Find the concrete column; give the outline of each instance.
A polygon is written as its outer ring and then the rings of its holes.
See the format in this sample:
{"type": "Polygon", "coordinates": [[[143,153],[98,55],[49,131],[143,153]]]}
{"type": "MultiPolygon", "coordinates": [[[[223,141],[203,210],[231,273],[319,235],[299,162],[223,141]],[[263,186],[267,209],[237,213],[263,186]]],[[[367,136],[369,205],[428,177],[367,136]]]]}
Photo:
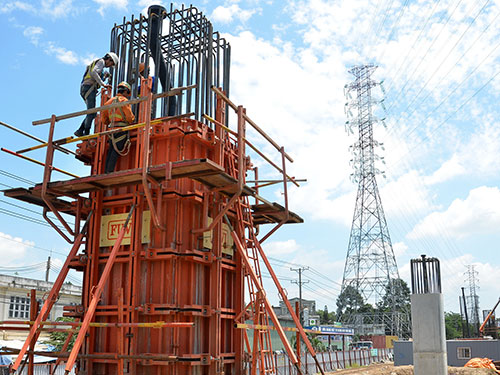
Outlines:
{"type": "Polygon", "coordinates": [[[411,266],[412,289],[411,304],[414,375],[447,375],[447,360],[443,297],[441,291],[441,285],[440,264],[438,258],[427,258],[423,254],[420,259],[411,259],[411,266]]]}
{"type": "Polygon", "coordinates": [[[427,294],[411,294],[411,309],[413,341],[414,375],[447,375],[447,363],[446,340],[443,303],[443,297],[441,293],[431,293],[427,294]]]}

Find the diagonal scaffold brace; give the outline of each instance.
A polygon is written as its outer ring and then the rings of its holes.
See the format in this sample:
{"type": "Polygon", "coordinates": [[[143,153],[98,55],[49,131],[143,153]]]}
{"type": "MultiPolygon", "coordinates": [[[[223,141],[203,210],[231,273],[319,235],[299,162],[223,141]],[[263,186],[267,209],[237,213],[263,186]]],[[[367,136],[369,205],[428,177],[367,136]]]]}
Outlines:
{"type": "Polygon", "coordinates": [[[27,351],[31,341],[36,340],[40,334],[41,323],[46,320],[51,310],[57,299],[57,297],[62,286],[69,271],[69,265],[71,261],[75,256],[86,234],[93,212],[91,211],[84,226],[81,231],[77,236],[62,268],[41,310],[31,328],[27,338],[21,349],[15,362],[12,368],[12,372],[15,372],[21,364],[23,358],[27,351]]]}
{"type": "Polygon", "coordinates": [[[70,373],[76,360],[90,325],[90,321],[92,320],[102,293],[109,276],[118,252],[126,232],[127,227],[136,206],[132,205],[129,213],[126,219],[106,262],[106,264],[100,279],[85,315],[79,332],[65,367],[65,373],[66,375],[70,373]]]}
{"type": "Polygon", "coordinates": [[[268,300],[263,287],[260,282],[258,277],[253,268],[241,242],[236,232],[232,227],[226,215],[225,217],[226,222],[231,230],[231,235],[238,251],[249,274],[256,288],[259,292],[262,300],[280,338],[291,361],[297,370],[298,374],[302,375],[303,373],[298,364],[297,358],[281,326],[269,300],[268,300]]]}

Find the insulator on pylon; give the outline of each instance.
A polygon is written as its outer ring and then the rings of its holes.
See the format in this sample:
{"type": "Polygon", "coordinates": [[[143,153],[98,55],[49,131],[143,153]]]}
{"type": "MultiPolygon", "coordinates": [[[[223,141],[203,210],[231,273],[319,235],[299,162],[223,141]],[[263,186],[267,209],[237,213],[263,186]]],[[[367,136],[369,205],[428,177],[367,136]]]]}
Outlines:
{"type": "Polygon", "coordinates": [[[383,84],[384,80],[383,80],[381,81],[380,81],[379,85],[383,94],[386,95],[386,93],[385,88],[383,84]]]}

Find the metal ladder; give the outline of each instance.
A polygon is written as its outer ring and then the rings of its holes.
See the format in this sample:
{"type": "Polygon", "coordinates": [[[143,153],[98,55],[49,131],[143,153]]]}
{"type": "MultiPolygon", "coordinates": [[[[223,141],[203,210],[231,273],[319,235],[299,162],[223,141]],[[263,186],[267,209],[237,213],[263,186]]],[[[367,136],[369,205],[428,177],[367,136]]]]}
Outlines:
{"type": "MultiPolygon", "coordinates": [[[[269,326],[269,318],[264,299],[266,298],[265,293],[256,286],[250,274],[249,270],[244,270],[245,282],[248,288],[250,301],[249,305],[254,313],[249,315],[253,320],[253,324],[259,326],[263,326],[263,328],[254,329],[253,342],[253,352],[258,354],[258,358],[252,356],[252,361],[251,374],[257,374],[257,360],[260,374],[276,374],[276,370],[272,354],[271,335],[269,329],[265,328],[269,326]]],[[[255,242],[257,239],[254,232],[253,218],[251,212],[251,207],[247,196],[240,196],[236,202],[235,206],[237,221],[235,230],[240,238],[247,257],[261,286],[263,286],[261,270],[257,248],[255,242]]],[[[234,162],[235,158],[229,158],[228,162],[229,172],[235,178],[239,172],[234,162]]]]}
{"type": "MultiPolygon", "coordinates": [[[[257,240],[255,236],[250,204],[247,196],[241,196],[236,206],[238,230],[243,236],[247,256],[260,282],[263,286],[261,269],[259,259],[258,250],[255,243],[257,240]]],[[[271,335],[269,329],[254,329],[254,347],[258,341],[259,349],[259,368],[261,374],[276,374],[272,353],[271,335]]],[[[250,300],[254,313],[254,324],[269,327],[269,317],[263,299],[266,298],[265,294],[256,288],[248,272],[245,272],[245,279],[248,286],[250,300]]]]}

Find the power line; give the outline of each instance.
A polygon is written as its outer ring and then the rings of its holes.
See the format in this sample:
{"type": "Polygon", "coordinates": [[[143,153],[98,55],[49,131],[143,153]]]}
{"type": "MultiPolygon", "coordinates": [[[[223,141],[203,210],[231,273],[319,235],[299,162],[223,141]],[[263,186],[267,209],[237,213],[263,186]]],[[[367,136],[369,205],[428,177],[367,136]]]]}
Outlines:
{"type": "MultiPolygon", "coordinates": [[[[82,280],[69,274],[67,274],[66,279],[68,279],[71,281],[72,281],[77,284],[82,284],[82,280]]],[[[61,268],[52,264],[50,265],[50,269],[54,271],[59,274],[62,270],[61,268]]]]}
{"type": "MultiPolygon", "coordinates": [[[[0,202],[10,205],[14,207],[19,208],[26,211],[37,214],[38,215],[42,216],[44,215],[40,212],[12,203],[5,200],[0,199],[0,202]]],[[[58,220],[54,217],[51,217],[51,219],[56,220],[58,220]]],[[[73,225],[75,224],[71,222],[68,224],[73,225]]]]}
{"type": "Polygon", "coordinates": [[[0,272],[22,272],[32,270],[36,270],[43,269],[45,266],[46,262],[42,262],[37,264],[22,266],[1,266],[0,268],[0,272]]]}
{"type": "Polygon", "coordinates": [[[20,176],[9,172],[4,170],[0,169],[0,174],[4,175],[5,176],[19,181],[29,185],[35,185],[36,183],[32,181],[20,176]]]}
{"type": "MultiPolygon", "coordinates": [[[[419,142],[413,147],[409,150],[412,151],[417,146],[429,138],[430,134],[431,134],[444,124],[454,115],[467,104],[478,94],[494,79],[500,74],[500,71],[497,71],[490,79],[477,90],[454,111],[448,116],[437,126],[433,129],[419,142]]],[[[404,158],[402,157],[397,161],[397,162],[392,165],[392,167],[396,165],[404,158]]],[[[455,91],[458,87],[454,90],[455,91]]]]}
{"type": "Polygon", "coordinates": [[[420,30],[420,31],[417,37],[414,41],[412,45],[409,49],[408,52],[402,61],[402,62],[399,66],[394,75],[394,79],[391,79],[391,84],[388,88],[387,93],[389,94],[396,81],[396,78],[401,70],[401,69],[408,61],[408,65],[410,63],[410,59],[408,59],[409,55],[414,48],[416,43],[420,40],[427,25],[434,14],[438,5],[441,1],[439,0],[435,2],[434,6],[431,11],[427,17],[423,26],[424,27],[418,27],[414,30],[420,30]]]}
{"type": "MultiPolygon", "coordinates": [[[[462,0],[459,0],[451,13],[444,24],[443,24],[441,29],[439,33],[435,36],[424,55],[420,58],[420,60],[415,68],[411,74],[406,76],[408,77],[406,81],[400,90],[396,95],[395,100],[394,98],[392,102],[396,104],[397,100],[404,91],[405,88],[410,81],[413,76],[420,66],[431,50],[437,40],[450,20],[456,10],[460,4],[462,0]]],[[[393,104],[392,103],[388,110],[392,108],[393,104]]]]}
{"type": "Polygon", "coordinates": [[[2,183],[0,183],[0,185],[4,186],[10,189],[11,189],[15,188],[13,186],[2,183]]]}
{"type": "MultiPolygon", "coordinates": [[[[466,33],[486,7],[491,0],[487,0],[483,6],[480,10],[472,20],[469,25],[459,38],[453,47],[450,49],[450,53],[455,48],[466,33]]],[[[412,74],[416,72],[427,55],[430,51],[431,48],[438,37],[441,33],[455,11],[458,7],[458,3],[450,16],[447,21],[443,26],[441,31],[435,38],[431,44],[427,51],[421,59],[417,66],[414,70],[412,74]]],[[[389,112],[396,102],[402,92],[403,93],[404,89],[411,78],[410,76],[403,87],[397,95],[388,109],[389,112]]],[[[405,92],[407,93],[410,91],[408,90],[405,92]]]]}
{"type": "MultiPolygon", "coordinates": [[[[487,56],[483,58],[479,64],[471,71],[469,73],[449,94],[430,112],[428,112],[427,116],[419,124],[412,128],[412,130],[406,135],[409,136],[417,129],[429,119],[431,114],[435,112],[438,109],[463,85],[490,56],[500,47],[500,43],[498,43],[488,54],[487,56]]],[[[478,90],[476,92],[473,96],[474,96],[478,93],[498,75],[498,73],[496,73],[478,90]]],[[[459,109],[468,102],[467,100],[459,109]]],[[[423,142],[418,142],[417,146],[421,144],[423,142]]],[[[416,147],[414,147],[409,151],[411,151],[416,147]]],[[[457,109],[453,114],[459,110],[457,109]]],[[[425,99],[430,95],[427,95],[425,99]]],[[[424,140],[428,138],[427,136],[424,140]]],[[[444,123],[443,122],[440,126],[444,123]]],[[[446,121],[449,117],[445,121],[446,121]]]]}
{"type": "MultiPolygon", "coordinates": [[[[42,220],[26,215],[10,210],[4,208],[0,208],[0,213],[3,214],[23,220],[43,226],[52,228],[53,227],[46,222],[42,220]]],[[[58,227],[59,229],[63,230],[65,229],[59,226],[58,227]]]]}
{"type": "MultiPolygon", "coordinates": [[[[278,263],[274,263],[272,262],[270,263],[279,267],[283,267],[287,268],[291,265],[304,268],[306,267],[314,274],[319,277],[323,278],[323,279],[328,281],[335,285],[336,286],[328,285],[326,283],[322,283],[322,285],[337,291],[340,291],[339,287],[341,287],[341,283],[335,281],[326,276],[311,266],[304,266],[306,265],[291,262],[282,260],[277,258],[269,257],[268,255],[268,259],[278,263]]],[[[321,283],[320,281],[316,281],[316,283],[321,283]]]]}
{"type": "MultiPolygon", "coordinates": [[[[407,8],[409,1],[410,0],[405,0],[405,2],[401,8],[401,9],[397,18],[393,25],[393,26],[387,37],[386,42],[389,42],[396,29],[396,28],[401,20],[404,13],[407,8]]],[[[387,49],[387,46],[383,51],[381,55],[377,58],[377,61],[382,61],[383,56],[384,56],[387,49]]]]}
{"type": "Polygon", "coordinates": [[[50,227],[51,226],[47,223],[41,220],[16,212],[2,208],[0,208],[0,213],[2,213],[12,217],[18,218],[23,220],[41,225],[48,227],[50,227]]]}

